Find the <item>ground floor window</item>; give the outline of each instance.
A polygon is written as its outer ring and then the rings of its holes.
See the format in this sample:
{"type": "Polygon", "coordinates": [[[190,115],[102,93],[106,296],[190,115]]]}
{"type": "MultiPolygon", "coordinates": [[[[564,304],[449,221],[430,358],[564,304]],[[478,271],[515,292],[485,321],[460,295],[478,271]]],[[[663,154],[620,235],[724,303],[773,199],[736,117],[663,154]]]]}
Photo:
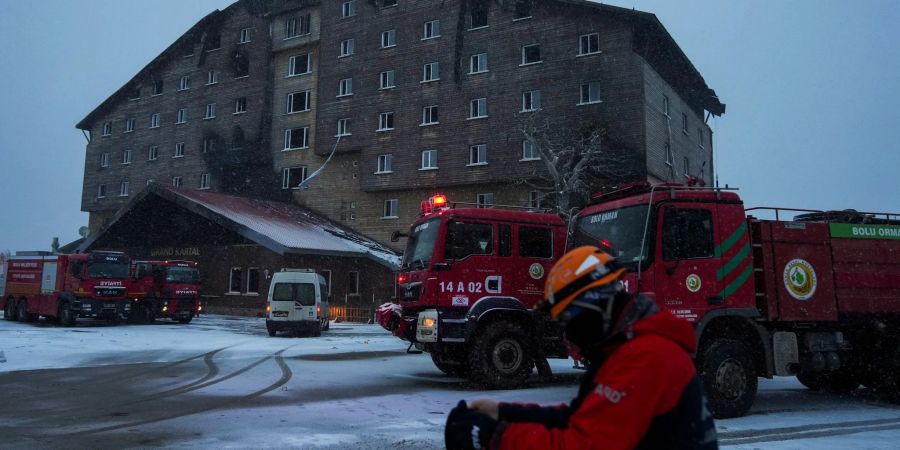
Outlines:
{"type": "Polygon", "coordinates": [[[238,267],[233,267],[230,272],[229,287],[229,293],[237,293],[241,292],[241,286],[242,272],[243,274],[242,268],[238,267]]]}
{"type": "Polygon", "coordinates": [[[247,294],[255,294],[259,292],[259,268],[248,268],[247,294]]]}

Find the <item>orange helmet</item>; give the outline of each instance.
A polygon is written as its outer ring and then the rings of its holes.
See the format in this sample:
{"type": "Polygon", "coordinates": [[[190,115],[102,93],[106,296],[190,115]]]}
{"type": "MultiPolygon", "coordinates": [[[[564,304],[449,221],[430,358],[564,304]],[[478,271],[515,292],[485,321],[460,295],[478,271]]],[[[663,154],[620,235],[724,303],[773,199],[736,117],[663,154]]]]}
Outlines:
{"type": "Polygon", "coordinates": [[[612,256],[594,246],[584,246],[573,249],[563,256],[549,271],[545,288],[545,299],[543,307],[549,314],[551,318],[559,318],[570,319],[584,308],[597,310],[596,300],[613,296],[622,290],[619,280],[625,269],[619,266],[612,256]],[[576,301],[583,294],[591,289],[596,295],[576,301]]]}

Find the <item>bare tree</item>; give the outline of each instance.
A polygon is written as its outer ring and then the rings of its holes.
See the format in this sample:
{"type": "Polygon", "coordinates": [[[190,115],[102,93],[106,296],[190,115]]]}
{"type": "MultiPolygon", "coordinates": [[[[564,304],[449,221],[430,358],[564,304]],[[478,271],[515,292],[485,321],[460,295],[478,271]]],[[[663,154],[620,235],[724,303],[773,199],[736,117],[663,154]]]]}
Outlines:
{"type": "Polygon", "coordinates": [[[606,127],[597,122],[587,122],[565,125],[544,116],[540,111],[521,115],[518,124],[518,132],[544,164],[536,165],[534,170],[524,176],[516,176],[512,182],[526,185],[543,193],[554,202],[558,213],[567,221],[571,219],[590,193],[604,185],[620,182],[634,177],[634,161],[628,157],[626,150],[612,139],[606,127]]]}

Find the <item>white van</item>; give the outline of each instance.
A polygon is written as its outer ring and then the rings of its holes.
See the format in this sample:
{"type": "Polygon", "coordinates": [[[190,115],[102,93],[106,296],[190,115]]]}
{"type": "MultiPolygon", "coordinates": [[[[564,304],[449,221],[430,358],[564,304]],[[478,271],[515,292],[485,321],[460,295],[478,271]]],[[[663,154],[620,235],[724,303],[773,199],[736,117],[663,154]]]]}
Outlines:
{"type": "Polygon", "coordinates": [[[329,329],[329,318],[327,286],[323,276],[310,269],[283,269],[272,276],[267,300],[266,327],[269,335],[274,337],[277,331],[286,331],[299,332],[309,335],[320,336],[322,331],[329,329]]]}

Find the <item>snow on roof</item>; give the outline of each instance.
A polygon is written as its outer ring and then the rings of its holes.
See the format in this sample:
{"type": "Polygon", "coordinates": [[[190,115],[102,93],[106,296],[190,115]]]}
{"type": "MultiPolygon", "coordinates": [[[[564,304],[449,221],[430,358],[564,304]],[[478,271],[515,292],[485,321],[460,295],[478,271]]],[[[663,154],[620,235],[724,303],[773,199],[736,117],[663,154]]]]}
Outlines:
{"type": "Polygon", "coordinates": [[[282,252],[293,253],[312,253],[369,257],[393,269],[399,266],[400,258],[394,251],[372,239],[340,226],[331,221],[295,204],[241,197],[207,191],[159,187],[160,193],[171,193],[246,228],[251,239],[260,238],[267,238],[282,247],[282,252]]]}

